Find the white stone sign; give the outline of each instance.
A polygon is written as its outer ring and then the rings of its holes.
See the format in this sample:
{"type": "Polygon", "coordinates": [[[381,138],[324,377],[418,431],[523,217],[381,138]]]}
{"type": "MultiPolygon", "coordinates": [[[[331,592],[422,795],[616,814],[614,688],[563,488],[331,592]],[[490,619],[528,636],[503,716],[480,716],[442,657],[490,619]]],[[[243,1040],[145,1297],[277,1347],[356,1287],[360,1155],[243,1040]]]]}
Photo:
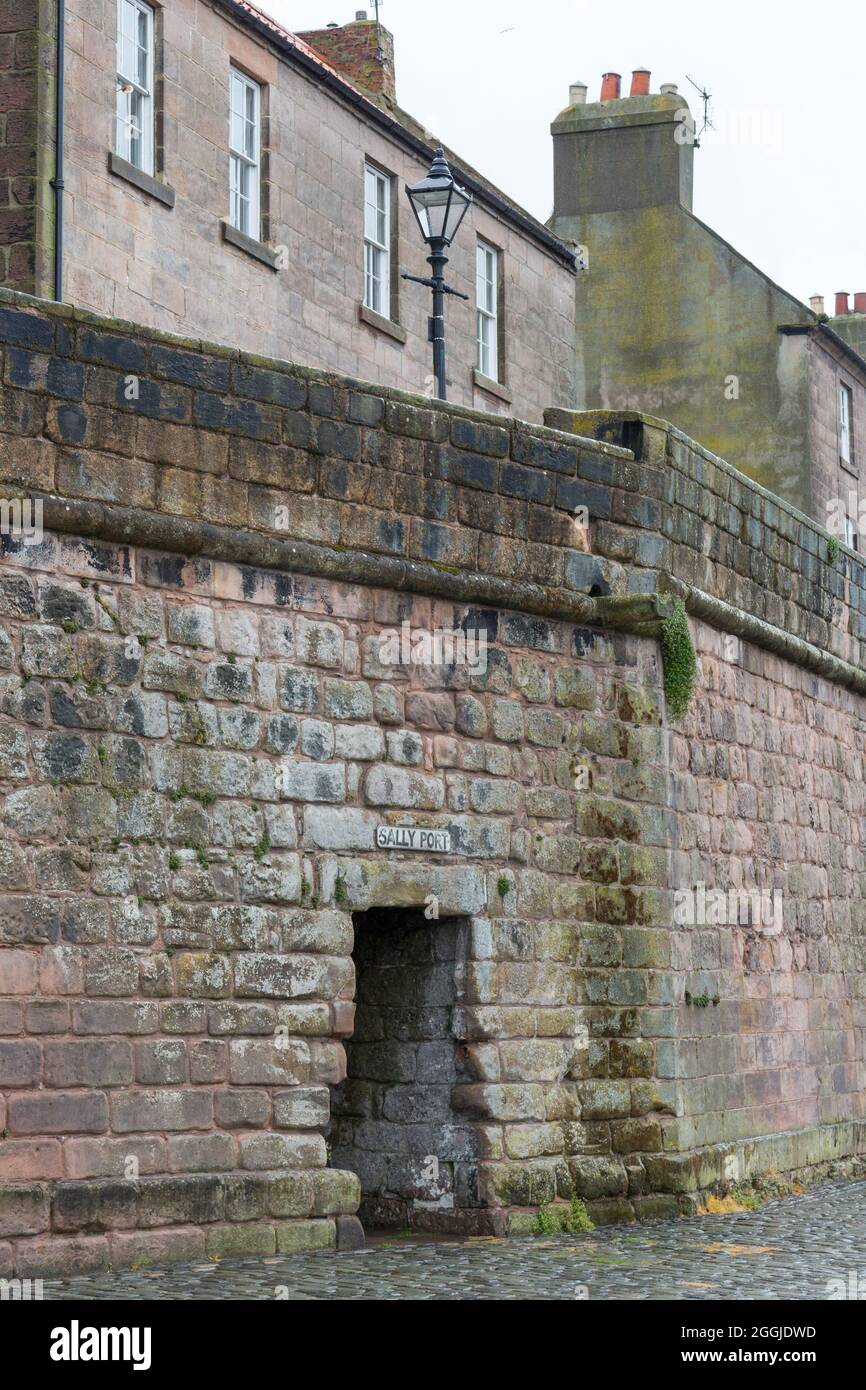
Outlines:
{"type": "Polygon", "coordinates": [[[376,828],[376,848],[415,851],[425,851],[435,853],[447,853],[451,851],[451,834],[449,830],[417,828],[381,825],[376,828]]]}

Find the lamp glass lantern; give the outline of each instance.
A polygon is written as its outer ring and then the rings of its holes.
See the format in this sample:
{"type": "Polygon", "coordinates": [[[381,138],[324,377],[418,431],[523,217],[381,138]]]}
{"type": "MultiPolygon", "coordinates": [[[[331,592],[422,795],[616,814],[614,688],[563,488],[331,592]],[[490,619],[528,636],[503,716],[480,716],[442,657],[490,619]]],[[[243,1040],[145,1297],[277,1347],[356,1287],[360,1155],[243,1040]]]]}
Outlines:
{"type": "Polygon", "coordinates": [[[437,242],[444,246],[450,245],[457,233],[467,210],[472,200],[470,195],[458,185],[440,147],[436,152],[427,177],[415,184],[407,187],[407,193],[424,240],[429,244],[437,242]]]}

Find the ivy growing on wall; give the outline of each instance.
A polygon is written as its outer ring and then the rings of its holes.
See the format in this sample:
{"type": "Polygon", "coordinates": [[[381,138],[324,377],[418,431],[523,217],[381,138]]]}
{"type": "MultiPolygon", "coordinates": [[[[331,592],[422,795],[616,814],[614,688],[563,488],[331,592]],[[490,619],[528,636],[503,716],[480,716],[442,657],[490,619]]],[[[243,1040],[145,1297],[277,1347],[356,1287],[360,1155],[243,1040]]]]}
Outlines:
{"type": "Polygon", "coordinates": [[[693,696],[696,670],[696,657],[690,634],[684,602],[680,599],[675,599],[670,614],[661,622],[661,641],[664,689],[669,714],[672,720],[679,720],[686,712],[693,696]]]}

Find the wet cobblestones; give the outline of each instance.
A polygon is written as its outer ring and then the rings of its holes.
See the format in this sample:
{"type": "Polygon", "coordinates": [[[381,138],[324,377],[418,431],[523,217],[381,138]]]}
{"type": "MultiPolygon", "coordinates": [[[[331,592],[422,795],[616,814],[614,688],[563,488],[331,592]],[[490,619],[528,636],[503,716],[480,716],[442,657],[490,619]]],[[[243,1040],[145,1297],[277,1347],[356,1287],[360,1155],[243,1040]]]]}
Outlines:
{"type": "Polygon", "coordinates": [[[823,1185],[801,1196],[770,1202],[759,1211],[600,1229],[590,1235],[475,1240],[422,1244],[398,1238],[354,1253],[322,1252],[45,1281],[45,1299],[122,1300],[577,1300],[644,1300],[827,1299],[855,1273],[866,1295],[866,1181],[823,1185]]]}

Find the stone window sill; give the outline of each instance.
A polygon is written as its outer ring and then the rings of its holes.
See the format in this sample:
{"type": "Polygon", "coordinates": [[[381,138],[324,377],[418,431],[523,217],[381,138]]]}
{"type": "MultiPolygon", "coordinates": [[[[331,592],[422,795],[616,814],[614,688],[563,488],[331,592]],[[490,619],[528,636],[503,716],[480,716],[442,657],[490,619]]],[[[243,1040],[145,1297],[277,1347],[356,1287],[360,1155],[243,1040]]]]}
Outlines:
{"type": "Polygon", "coordinates": [[[111,151],[108,157],[108,168],[112,174],[128,182],[144,193],[160,202],[168,208],[173,208],[175,201],[175,193],[174,189],[123,159],[111,151]]]}
{"type": "Polygon", "coordinates": [[[277,252],[267,245],[247,235],[223,219],[221,223],[223,240],[246,253],[271,269],[276,270],[278,261],[277,252]]]}
{"type": "Polygon", "coordinates": [[[475,387],[486,392],[507,404],[511,404],[513,395],[504,384],[489,378],[480,372],[477,368],[473,368],[473,383],[475,387]]]}
{"type": "Polygon", "coordinates": [[[359,307],[359,319],[373,329],[390,337],[400,344],[405,344],[407,337],[406,330],[400,325],[368,308],[365,304],[361,303],[359,307]]]}
{"type": "Polygon", "coordinates": [[[840,467],[846,472],[855,478],[859,478],[859,468],[855,460],[846,460],[840,457],[840,467]]]}

